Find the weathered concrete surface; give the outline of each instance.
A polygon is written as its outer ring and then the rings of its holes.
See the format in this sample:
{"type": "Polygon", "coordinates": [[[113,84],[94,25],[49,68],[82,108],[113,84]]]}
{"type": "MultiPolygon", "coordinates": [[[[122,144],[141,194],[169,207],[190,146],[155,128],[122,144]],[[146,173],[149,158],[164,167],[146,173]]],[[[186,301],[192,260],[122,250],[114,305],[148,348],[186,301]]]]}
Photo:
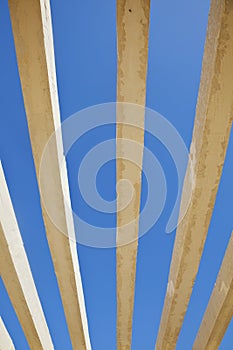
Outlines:
{"type": "Polygon", "coordinates": [[[220,345],[224,335],[233,316],[233,232],[232,234],[217,278],[216,283],[211,296],[204,316],[199,330],[195,341],[193,346],[193,350],[213,350],[218,349],[220,345]]]}
{"type": "Polygon", "coordinates": [[[3,350],[15,350],[15,348],[12,340],[7,330],[1,317],[0,318],[0,349],[3,350]]]}
{"type": "MultiPolygon", "coordinates": [[[[52,27],[49,0],[9,0],[9,5],[19,71],[25,107],[37,177],[38,179],[41,158],[45,146],[50,136],[60,125],[60,117],[55,66],[52,27]]],[[[47,185],[52,193],[53,208],[55,215],[62,224],[62,229],[65,234],[61,233],[49,217],[42,202],[42,209],[45,228],[59,287],[72,345],[75,350],[91,349],[81,280],[75,238],[72,216],[68,209],[70,202],[68,180],[65,160],[63,156],[63,146],[60,132],[56,139],[56,144],[53,150],[48,167],[47,185]]]]}
{"type": "MultiPolygon", "coordinates": [[[[26,337],[31,350],[41,350],[45,349],[52,350],[54,349],[50,335],[34,282],[30,267],[19,230],[5,179],[2,167],[0,162],[0,252],[0,273],[9,296],[26,337]]],[[[0,345],[1,343],[1,335],[0,337],[0,345]]]]}
{"type": "Polygon", "coordinates": [[[214,205],[226,152],[228,144],[233,115],[233,35],[233,2],[229,0],[212,0],[209,18],[208,28],[203,61],[202,73],[196,112],[196,116],[190,153],[193,164],[194,176],[191,182],[190,167],[189,163],[184,184],[181,208],[185,200],[187,189],[192,185],[192,200],[186,215],[177,229],[175,242],[170,270],[168,288],[165,300],[156,346],[156,350],[170,350],[175,349],[177,341],[190,298],[203,250],[214,205]]]}
{"type": "MultiPolygon", "coordinates": [[[[123,123],[117,126],[117,137],[116,150],[118,159],[117,164],[118,197],[117,208],[118,212],[117,217],[117,350],[128,350],[131,348],[132,326],[132,320],[134,304],[134,296],[138,238],[138,219],[140,207],[141,181],[141,172],[143,152],[144,136],[144,108],[138,109],[128,106],[120,105],[117,110],[117,122],[123,123]],[[124,139],[135,141],[140,145],[139,150],[134,150],[137,154],[137,167],[134,162],[130,162],[131,158],[132,147],[129,143],[125,143],[124,139]],[[135,124],[140,128],[123,125],[129,120],[131,124],[132,113],[136,113],[135,118],[135,124]],[[127,181],[131,183],[133,191],[132,199],[129,205],[122,209],[130,196],[130,191],[127,181]],[[121,159],[123,153],[126,159],[121,159]],[[127,241],[132,243],[124,245],[127,241]],[[126,180],[119,182],[122,178],[126,180]]],[[[148,55],[148,38],[149,24],[150,0],[117,0],[117,32],[118,54],[117,102],[128,102],[144,106],[145,104],[147,67],[148,55]]]]}

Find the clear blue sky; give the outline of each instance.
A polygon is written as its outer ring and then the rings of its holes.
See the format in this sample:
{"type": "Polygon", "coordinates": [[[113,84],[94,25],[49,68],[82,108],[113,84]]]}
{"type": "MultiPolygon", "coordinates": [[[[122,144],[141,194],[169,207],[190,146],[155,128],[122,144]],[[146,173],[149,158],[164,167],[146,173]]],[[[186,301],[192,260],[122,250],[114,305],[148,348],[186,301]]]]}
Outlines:
{"type": "MultiPolygon", "coordinates": [[[[0,102],[1,109],[0,153],[16,214],[36,284],[56,350],[70,350],[71,346],[47,242],[41,214],[38,191],[15,55],[8,9],[7,0],[1,0],[0,5],[0,102]]],[[[152,0],[149,48],[149,62],[147,88],[147,106],[154,109],[163,115],[178,129],[188,148],[191,140],[209,8],[209,0],[184,1],[160,0],[152,0]]],[[[116,101],[116,2],[111,0],[75,0],[59,1],[51,0],[53,18],[56,62],[62,121],[80,109],[99,103],[116,101]]],[[[157,223],[139,242],[132,350],[154,350],[155,343],[164,299],[175,232],[169,235],[165,235],[165,226],[175,199],[177,187],[174,164],[165,150],[158,142],[147,135],[145,141],[147,145],[158,157],[167,175],[168,195],[165,209],[157,223]]],[[[233,192],[232,180],[233,176],[233,136],[232,134],[203,257],[191,300],[176,350],[186,350],[191,348],[215,281],[233,226],[232,204],[233,192]]],[[[116,350],[116,312],[115,249],[98,249],[82,246],[78,246],[90,333],[93,350],[116,350]]],[[[0,314],[5,322],[17,349],[24,350],[29,349],[25,338],[1,279],[0,280],[0,314]]],[[[75,209],[87,214],[88,210],[81,202],[80,194],[76,187],[77,167],[81,157],[76,146],[68,158],[72,202],[75,209]]],[[[98,179],[99,190],[106,199],[113,199],[115,191],[115,164],[110,164],[103,169],[98,179]]],[[[88,135],[81,145],[83,155],[90,147],[91,142],[109,137],[113,130],[107,128],[99,135],[88,135]]],[[[225,336],[220,350],[233,350],[233,321],[225,336]]],[[[142,195],[146,196],[146,187],[144,186],[142,195]]],[[[101,216],[100,221],[106,220],[101,216]]]]}

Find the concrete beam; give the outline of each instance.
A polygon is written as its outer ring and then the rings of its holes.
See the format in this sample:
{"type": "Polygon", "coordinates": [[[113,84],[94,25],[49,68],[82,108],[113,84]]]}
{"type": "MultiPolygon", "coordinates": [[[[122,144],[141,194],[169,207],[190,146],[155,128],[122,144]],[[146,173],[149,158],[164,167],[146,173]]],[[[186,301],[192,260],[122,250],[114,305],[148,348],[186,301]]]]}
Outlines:
{"type": "MultiPolygon", "coordinates": [[[[60,116],[56,76],[50,5],[49,0],[9,0],[9,6],[16,51],[19,71],[25,107],[37,176],[39,180],[39,169],[44,148],[50,136],[60,125],[60,116]]],[[[63,235],[50,219],[42,203],[42,212],[48,241],[60,291],[62,301],[73,348],[82,350],[91,349],[79,266],[72,215],[67,208],[71,207],[70,202],[68,179],[65,159],[63,155],[62,133],[57,133],[56,144],[53,151],[48,168],[47,186],[52,194],[52,198],[54,214],[62,225],[63,235]]]]}
{"type": "Polygon", "coordinates": [[[50,335],[34,282],[30,267],[17,223],[4,175],[2,167],[0,162],[0,245],[1,249],[0,260],[0,273],[9,296],[31,349],[40,350],[46,349],[50,350],[54,349],[50,335]]]}
{"type": "Polygon", "coordinates": [[[233,86],[232,82],[233,72],[233,2],[228,0],[212,0],[203,60],[202,72],[194,128],[190,153],[193,165],[193,175],[189,163],[184,184],[181,205],[181,212],[186,199],[186,194],[189,188],[192,188],[192,196],[191,203],[183,220],[177,228],[176,236],[170,270],[168,285],[156,346],[156,350],[171,350],[175,349],[177,341],[188,305],[199,266],[215,202],[229,139],[233,115],[233,86]]]}
{"type": "Polygon", "coordinates": [[[211,296],[204,316],[195,341],[193,346],[193,350],[209,350],[218,349],[225,333],[233,316],[233,232],[232,234],[220,269],[220,270],[211,296]]]}
{"type": "Polygon", "coordinates": [[[0,318],[0,349],[3,350],[15,350],[15,348],[12,340],[9,334],[1,317],[0,318]]]}
{"type": "MultiPolygon", "coordinates": [[[[117,261],[117,350],[131,349],[132,325],[133,312],[138,239],[138,227],[140,206],[141,184],[141,173],[143,153],[144,135],[144,108],[135,108],[131,106],[122,105],[118,105],[117,112],[117,122],[122,124],[117,124],[117,139],[116,143],[117,163],[118,198],[117,207],[117,251],[116,255],[117,261]],[[127,182],[131,183],[134,192],[130,204],[123,209],[126,198],[129,193],[129,187],[127,182]],[[139,145],[138,149],[134,150],[134,159],[132,159],[132,144],[123,141],[126,139],[131,140],[135,142],[139,145]],[[131,122],[133,113],[135,113],[135,127],[124,125],[124,123],[131,122]],[[135,156],[137,165],[135,164],[135,156]]],[[[150,0],[117,0],[117,33],[118,55],[117,102],[128,102],[144,106],[145,104],[147,67],[148,55],[148,39],[150,8],[150,0]]]]}

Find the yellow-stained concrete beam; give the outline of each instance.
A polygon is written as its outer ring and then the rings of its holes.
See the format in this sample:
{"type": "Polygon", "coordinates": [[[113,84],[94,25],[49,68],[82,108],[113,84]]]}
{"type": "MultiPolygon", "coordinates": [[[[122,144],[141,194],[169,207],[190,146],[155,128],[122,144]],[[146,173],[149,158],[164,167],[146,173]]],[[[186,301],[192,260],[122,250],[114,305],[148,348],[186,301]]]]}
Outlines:
{"type": "Polygon", "coordinates": [[[167,289],[156,346],[156,350],[174,350],[179,335],[190,298],[203,250],[214,206],[229,139],[233,115],[233,34],[233,2],[229,0],[212,0],[209,17],[206,41],[203,60],[202,72],[193,134],[190,152],[193,169],[193,175],[189,163],[184,184],[181,205],[181,212],[185,202],[188,189],[192,187],[192,199],[186,215],[177,229],[167,289]]]}
{"type": "Polygon", "coordinates": [[[0,349],[3,350],[15,350],[15,348],[12,340],[9,334],[1,317],[0,318],[0,349]]]}
{"type": "MultiPolygon", "coordinates": [[[[0,162],[0,252],[0,273],[9,296],[26,337],[31,350],[41,350],[45,349],[52,350],[54,349],[50,335],[38,295],[31,271],[18,226],[5,179],[2,167],[0,162]]],[[[0,337],[0,345],[1,343],[1,335],[0,337]]]]}
{"type": "Polygon", "coordinates": [[[193,346],[193,350],[213,350],[218,349],[220,345],[224,335],[233,316],[233,232],[232,234],[217,278],[217,279],[204,316],[199,330],[195,341],[193,346]]]}
{"type": "MultiPolygon", "coordinates": [[[[138,242],[138,220],[140,208],[141,182],[141,172],[143,152],[144,136],[144,108],[135,108],[121,104],[117,109],[117,122],[122,124],[117,124],[117,140],[116,144],[117,160],[117,180],[118,184],[117,219],[117,335],[117,350],[127,350],[131,348],[132,326],[132,322],[134,303],[135,280],[138,242]],[[136,166],[130,155],[131,149],[130,143],[124,142],[124,139],[128,139],[138,143],[140,147],[135,150],[138,166],[136,166]],[[128,182],[131,183],[134,193],[130,204],[123,209],[129,188],[128,182]],[[132,124],[132,113],[136,113],[135,117],[137,121],[134,122],[137,127],[124,125],[124,122],[132,124]],[[125,245],[128,241],[132,242],[125,245]],[[125,159],[121,158],[123,154],[125,159]],[[122,179],[127,180],[122,182],[122,179]]],[[[147,66],[148,56],[148,40],[150,9],[150,0],[117,0],[117,35],[118,57],[117,96],[117,102],[128,102],[145,106],[147,66]]]]}
{"type": "MultiPolygon", "coordinates": [[[[57,87],[51,17],[49,0],[9,0],[9,6],[18,65],[32,148],[37,177],[39,180],[39,173],[40,163],[44,148],[50,136],[60,125],[60,116],[57,87]]],[[[48,241],[60,292],[73,349],[86,350],[91,349],[79,266],[72,215],[67,208],[71,207],[70,202],[68,179],[65,159],[63,153],[61,132],[56,135],[56,143],[48,167],[48,185],[53,196],[54,208],[54,214],[62,225],[63,235],[50,219],[42,203],[42,212],[48,241]]]]}

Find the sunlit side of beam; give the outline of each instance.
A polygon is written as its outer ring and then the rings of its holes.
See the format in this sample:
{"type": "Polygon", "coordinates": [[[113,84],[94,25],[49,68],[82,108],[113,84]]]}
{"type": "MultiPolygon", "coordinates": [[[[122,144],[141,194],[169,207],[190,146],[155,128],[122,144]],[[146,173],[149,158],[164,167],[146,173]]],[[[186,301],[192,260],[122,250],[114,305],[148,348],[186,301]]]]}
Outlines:
{"type": "Polygon", "coordinates": [[[0,349],[3,350],[15,350],[15,348],[12,340],[9,334],[1,317],[0,318],[0,349]]]}
{"type": "Polygon", "coordinates": [[[29,344],[30,348],[35,350],[44,349],[52,350],[54,349],[50,335],[38,295],[31,271],[18,226],[8,190],[2,167],[0,162],[0,249],[0,273],[9,296],[16,313],[29,344]]]}
{"type": "MultiPolygon", "coordinates": [[[[37,176],[39,180],[40,163],[44,148],[50,136],[60,125],[60,116],[57,87],[51,17],[49,0],[9,0],[9,5],[18,65],[32,148],[37,176]]],[[[61,224],[62,233],[50,219],[42,202],[42,212],[48,241],[60,292],[73,349],[91,350],[83,292],[76,246],[72,214],[66,207],[71,207],[65,158],[63,156],[63,147],[61,133],[57,132],[56,140],[47,171],[47,185],[52,196],[54,214],[61,224]]]]}

